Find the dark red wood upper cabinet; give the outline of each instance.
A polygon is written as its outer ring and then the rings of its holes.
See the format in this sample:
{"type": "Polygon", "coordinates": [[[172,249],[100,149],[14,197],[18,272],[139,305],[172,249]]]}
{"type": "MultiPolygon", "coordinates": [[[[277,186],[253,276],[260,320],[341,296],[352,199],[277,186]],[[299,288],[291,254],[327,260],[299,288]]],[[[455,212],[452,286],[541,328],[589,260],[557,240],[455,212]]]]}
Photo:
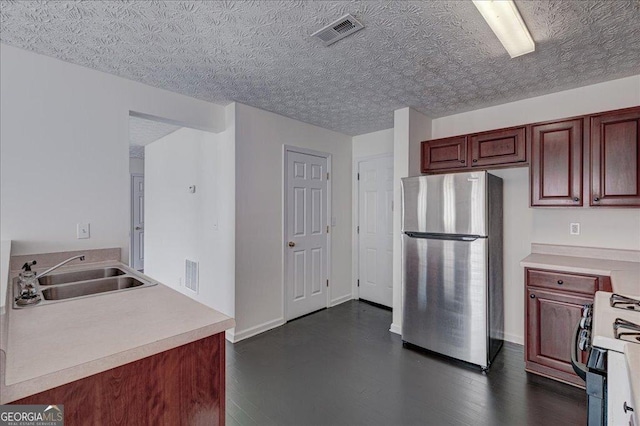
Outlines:
{"type": "Polygon", "coordinates": [[[467,167],[467,136],[454,137],[427,141],[422,142],[421,147],[421,155],[422,159],[421,170],[424,173],[431,171],[447,169],[457,169],[467,167]]]}
{"type": "Polygon", "coordinates": [[[531,125],[531,206],[582,206],[583,172],[583,118],[547,123],[531,125]]]}
{"type": "Polygon", "coordinates": [[[471,167],[483,167],[488,166],[522,162],[526,162],[526,133],[524,125],[523,127],[514,128],[476,134],[470,136],[471,156],[471,167]]]}
{"type": "Polygon", "coordinates": [[[640,207],[640,106],[629,109],[591,116],[590,171],[591,189],[590,206],[613,206],[640,207]]]}

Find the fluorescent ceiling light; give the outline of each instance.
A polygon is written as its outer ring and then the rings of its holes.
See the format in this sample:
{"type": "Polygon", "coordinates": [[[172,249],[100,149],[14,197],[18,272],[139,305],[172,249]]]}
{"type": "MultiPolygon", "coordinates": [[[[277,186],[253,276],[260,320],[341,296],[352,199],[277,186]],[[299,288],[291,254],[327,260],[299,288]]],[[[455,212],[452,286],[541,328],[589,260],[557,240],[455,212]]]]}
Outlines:
{"type": "Polygon", "coordinates": [[[535,44],[516,6],[512,0],[473,0],[473,3],[501,42],[512,58],[535,51],[535,44]]]}

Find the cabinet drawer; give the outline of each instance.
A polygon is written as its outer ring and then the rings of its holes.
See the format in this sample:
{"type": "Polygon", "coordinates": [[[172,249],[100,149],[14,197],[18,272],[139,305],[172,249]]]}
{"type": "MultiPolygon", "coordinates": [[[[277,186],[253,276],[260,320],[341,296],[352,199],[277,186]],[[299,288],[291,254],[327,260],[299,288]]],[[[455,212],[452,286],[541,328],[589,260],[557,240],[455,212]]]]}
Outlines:
{"type": "Polygon", "coordinates": [[[592,276],[575,275],[557,272],[536,270],[527,270],[527,285],[532,286],[546,288],[550,288],[561,291],[569,291],[590,294],[594,294],[598,289],[598,277],[592,276]]]}

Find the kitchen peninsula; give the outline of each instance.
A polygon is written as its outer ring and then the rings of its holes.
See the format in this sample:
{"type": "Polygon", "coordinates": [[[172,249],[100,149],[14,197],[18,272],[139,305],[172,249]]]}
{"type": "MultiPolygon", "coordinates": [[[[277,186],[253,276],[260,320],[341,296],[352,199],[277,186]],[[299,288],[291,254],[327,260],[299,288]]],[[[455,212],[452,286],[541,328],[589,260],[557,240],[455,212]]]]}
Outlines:
{"type": "MultiPolygon", "coordinates": [[[[114,292],[22,309],[14,309],[10,300],[11,288],[7,293],[6,313],[2,317],[0,404],[64,404],[66,424],[224,424],[225,382],[225,331],[235,325],[234,320],[159,283],[150,287],[114,292]]],[[[91,267],[124,266],[112,258],[119,258],[119,249],[111,259],[90,263],[91,267]]],[[[13,258],[10,276],[16,276],[15,266],[22,260],[13,258]]],[[[77,265],[64,270],[78,270],[77,265]]],[[[46,259],[46,255],[29,257],[46,259]]],[[[41,260],[38,265],[46,265],[46,260],[41,260]]]]}

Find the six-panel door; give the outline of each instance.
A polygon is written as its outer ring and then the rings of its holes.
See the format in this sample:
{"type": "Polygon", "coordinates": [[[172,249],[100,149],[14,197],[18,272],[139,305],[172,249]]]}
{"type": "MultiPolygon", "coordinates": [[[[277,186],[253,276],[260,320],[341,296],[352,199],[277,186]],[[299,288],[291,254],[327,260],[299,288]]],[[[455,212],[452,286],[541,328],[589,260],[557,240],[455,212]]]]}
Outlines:
{"type": "Polygon", "coordinates": [[[326,307],[327,303],[326,290],[328,276],[327,265],[328,244],[327,239],[328,226],[327,211],[327,158],[308,154],[290,151],[287,157],[287,221],[286,225],[287,244],[286,251],[287,255],[286,288],[287,296],[286,319],[290,320],[326,307]]]}

